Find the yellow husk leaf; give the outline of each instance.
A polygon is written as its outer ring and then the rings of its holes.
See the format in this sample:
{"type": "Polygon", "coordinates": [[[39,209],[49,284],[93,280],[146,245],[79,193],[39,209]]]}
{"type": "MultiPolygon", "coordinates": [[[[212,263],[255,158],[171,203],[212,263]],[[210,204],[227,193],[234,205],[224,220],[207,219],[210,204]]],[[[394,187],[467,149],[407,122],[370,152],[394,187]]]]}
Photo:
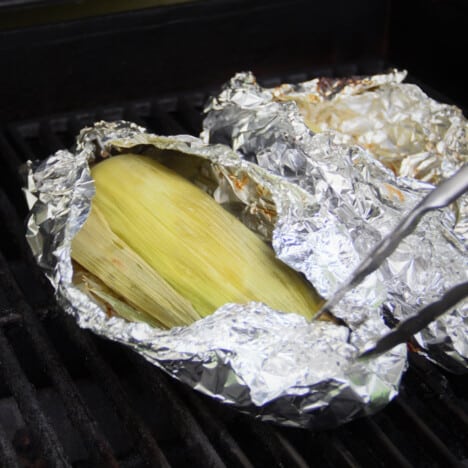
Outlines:
{"type": "Polygon", "coordinates": [[[119,237],[114,234],[97,206],[93,203],[91,212],[83,227],[74,238],[72,244],[72,258],[87,270],[97,277],[106,285],[120,296],[124,297],[129,304],[154,317],[158,322],[167,327],[187,325],[200,318],[193,308],[190,302],[174,290],[153,268],[119,237]]]}
{"type": "Polygon", "coordinates": [[[131,322],[145,322],[152,326],[160,328],[167,328],[153,316],[148,314],[142,310],[131,306],[124,298],[119,296],[116,292],[107,287],[102,281],[87,270],[83,269],[78,263],[74,262],[74,266],[73,282],[76,287],[93,298],[110,316],[117,315],[131,322]]]}
{"type": "MultiPolygon", "coordinates": [[[[297,313],[309,318],[317,310],[321,300],[310,285],[297,273],[276,259],[274,251],[255,234],[220,206],[207,194],[171,170],[146,156],[120,155],[109,159],[94,166],[92,172],[96,187],[96,195],[93,201],[93,211],[99,211],[105,219],[114,235],[114,243],[122,242],[160,276],[181,296],[189,301],[198,314],[205,316],[210,314],[227,302],[244,303],[252,301],[262,302],[277,310],[297,313]]],[[[132,289],[129,284],[139,284],[144,281],[142,277],[137,281],[132,267],[119,281],[120,285],[117,290],[130,301],[121,288],[132,289]]],[[[153,315],[162,323],[167,323],[159,317],[159,311],[153,311],[153,315]]],[[[192,313],[185,321],[189,323],[196,319],[192,313]]],[[[144,283],[149,284],[149,274],[145,269],[147,279],[144,283]]],[[[83,249],[90,244],[83,239],[83,249]]],[[[104,258],[110,255],[110,251],[100,255],[104,258]]],[[[138,298],[134,297],[132,305],[137,305],[138,298]]],[[[116,273],[106,272],[108,279],[116,273]]],[[[107,270],[110,266],[108,262],[102,269],[107,270]]],[[[133,297],[138,295],[140,291],[134,291],[133,297]]],[[[99,249],[106,247],[95,245],[99,249]]]]}

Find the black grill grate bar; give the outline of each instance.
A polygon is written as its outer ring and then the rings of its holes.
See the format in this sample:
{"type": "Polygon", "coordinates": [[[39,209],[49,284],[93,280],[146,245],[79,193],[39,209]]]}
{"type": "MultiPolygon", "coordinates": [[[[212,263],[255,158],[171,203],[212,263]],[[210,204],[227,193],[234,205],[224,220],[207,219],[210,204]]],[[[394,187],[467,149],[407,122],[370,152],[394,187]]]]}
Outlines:
{"type": "Polygon", "coordinates": [[[68,119],[67,132],[72,135],[73,139],[74,139],[78,136],[80,132],[86,125],[90,125],[95,119],[94,117],[94,113],[88,113],[90,114],[83,115],[79,117],[75,115],[72,116],[68,119]]]}
{"type": "Polygon", "coordinates": [[[9,325],[15,323],[21,322],[23,317],[19,314],[15,312],[11,312],[5,313],[5,311],[1,311],[0,314],[0,327],[2,326],[9,325]]]}
{"type": "Polygon", "coordinates": [[[252,430],[258,440],[266,449],[268,453],[272,454],[273,458],[278,462],[278,466],[284,466],[290,468],[306,468],[309,466],[299,453],[293,448],[291,444],[287,444],[283,443],[281,438],[278,437],[277,431],[267,424],[261,423],[254,421],[252,425],[252,430]]]}
{"type": "MultiPolygon", "coordinates": [[[[0,327],[14,324],[18,324],[23,322],[23,315],[15,311],[15,308],[9,307],[5,309],[0,309],[0,327]]],[[[36,308],[35,311],[36,316],[41,320],[45,319],[49,314],[51,310],[56,308],[53,306],[48,307],[44,307],[36,308]]]]}
{"type": "Polygon", "coordinates": [[[426,440],[424,445],[444,459],[444,462],[451,466],[460,466],[460,462],[447,447],[430,429],[418,415],[409,405],[405,403],[401,397],[397,397],[395,400],[396,405],[398,406],[418,430],[414,433],[419,436],[423,436],[426,440]]]}
{"type": "MultiPolygon", "coordinates": [[[[2,283],[7,297],[23,317],[23,323],[36,353],[37,358],[51,379],[63,402],[70,419],[78,430],[93,460],[101,466],[117,466],[117,462],[112,454],[112,450],[108,442],[100,432],[97,423],[92,416],[70,376],[65,368],[47,336],[42,324],[24,299],[12,275],[4,274],[2,283]]],[[[0,253],[0,269],[4,272],[8,272],[8,266],[0,253]]]]}
{"type": "MultiPolygon", "coordinates": [[[[49,422],[40,407],[35,390],[26,377],[2,330],[0,328],[0,367],[3,372],[3,376],[6,383],[16,401],[25,421],[29,427],[34,428],[36,436],[43,452],[42,455],[50,466],[60,466],[67,467],[71,466],[68,462],[64,454],[63,448],[49,422]]],[[[6,274],[0,270],[0,277],[6,274]]]]}
{"type": "Polygon", "coordinates": [[[282,435],[279,432],[275,431],[276,436],[282,446],[284,451],[287,452],[289,458],[294,461],[294,466],[305,468],[309,466],[304,459],[298,452],[290,442],[282,435]]]}
{"type": "Polygon", "coordinates": [[[41,155],[35,153],[35,152],[30,145],[27,140],[22,134],[22,133],[18,127],[14,125],[8,126],[8,133],[12,140],[17,151],[17,154],[20,154],[23,158],[23,163],[27,160],[34,160],[38,159],[41,155]]]}
{"type": "Polygon", "coordinates": [[[149,117],[155,121],[156,132],[164,134],[172,135],[183,134],[187,132],[182,125],[178,123],[176,119],[172,117],[169,113],[163,110],[159,102],[156,101],[152,103],[150,115],[149,117]]]}
{"type": "Polygon", "coordinates": [[[67,133],[73,135],[73,137],[76,137],[79,133],[80,131],[83,127],[83,122],[80,122],[76,116],[71,116],[67,121],[67,133]]]}
{"type": "Polygon", "coordinates": [[[21,163],[21,161],[18,157],[17,153],[13,149],[7,140],[6,136],[0,130],[0,154],[2,157],[2,164],[7,165],[4,167],[2,172],[10,177],[17,174],[17,169],[21,163]]]}
{"type": "Polygon", "coordinates": [[[246,468],[253,468],[254,466],[237,442],[230,433],[226,427],[215,414],[209,411],[203,403],[200,397],[196,396],[192,389],[187,389],[184,393],[184,399],[190,401],[191,405],[191,409],[204,428],[210,438],[218,448],[219,451],[231,466],[246,468]]]}
{"type": "Polygon", "coordinates": [[[409,359],[411,366],[411,372],[415,374],[419,386],[424,392],[426,386],[435,395],[437,395],[437,402],[442,406],[441,411],[449,411],[456,419],[461,431],[463,431],[468,434],[468,415],[461,404],[457,401],[457,397],[448,388],[446,378],[432,365],[428,362],[426,358],[414,353],[409,353],[409,359]]]}
{"type": "Polygon", "coordinates": [[[137,414],[129,404],[130,398],[124,390],[118,378],[113,371],[106,363],[101,356],[89,336],[79,329],[70,316],[60,315],[57,319],[59,324],[66,333],[70,342],[74,344],[82,356],[85,363],[111,401],[117,413],[122,419],[135,444],[149,466],[166,467],[170,466],[165,456],[158,445],[144,421],[137,414]]]}
{"type": "Polygon", "coordinates": [[[101,107],[97,110],[96,115],[96,121],[102,121],[100,120],[109,121],[123,120],[123,110],[122,106],[115,106],[111,107],[101,107]]]}
{"type": "MultiPolygon", "coordinates": [[[[0,217],[2,228],[7,235],[8,233],[8,239],[14,247],[14,252],[3,252],[5,253],[14,254],[23,259],[32,260],[32,254],[25,238],[25,234],[23,226],[19,219],[17,210],[16,210],[8,197],[0,187],[0,217]]],[[[6,246],[2,244],[2,249],[6,246]]]]}
{"type": "Polygon", "coordinates": [[[137,372],[139,378],[144,384],[149,386],[154,395],[158,395],[164,402],[164,406],[169,406],[172,420],[174,425],[181,435],[188,448],[193,452],[195,458],[199,460],[203,459],[205,467],[225,467],[224,463],[204,432],[191,413],[165,381],[163,378],[157,376],[149,364],[144,361],[133,352],[128,352],[128,356],[137,372]]]}
{"type": "Polygon", "coordinates": [[[185,98],[180,98],[178,101],[178,105],[177,110],[183,124],[186,129],[190,133],[194,135],[198,135],[200,133],[202,125],[202,116],[199,111],[195,108],[194,104],[185,98]]]}
{"type": "Polygon", "coordinates": [[[330,465],[334,467],[351,468],[357,468],[362,467],[355,458],[340,439],[339,439],[335,433],[328,432],[320,434],[320,443],[323,448],[323,455],[330,465]]]}
{"type": "Polygon", "coordinates": [[[21,161],[18,156],[9,143],[5,135],[0,130],[0,156],[2,163],[2,167],[0,173],[0,185],[12,195],[15,197],[15,201],[22,203],[23,201],[22,194],[19,188],[21,185],[21,178],[19,172],[19,168],[21,164],[21,161]]]}
{"type": "Polygon", "coordinates": [[[146,123],[143,119],[136,105],[128,105],[124,110],[123,116],[125,120],[129,121],[146,128],[147,124],[146,123]]]}
{"type": "Polygon", "coordinates": [[[17,457],[14,449],[11,443],[8,439],[1,425],[0,426],[0,459],[4,465],[9,468],[19,468],[19,465],[17,461],[17,457]]]}
{"type": "Polygon", "coordinates": [[[119,460],[119,468],[141,468],[145,466],[145,464],[140,455],[141,454],[133,454],[130,456],[119,460]]]}
{"type": "Polygon", "coordinates": [[[54,153],[60,149],[64,149],[66,145],[64,143],[55,131],[53,131],[51,126],[50,121],[45,120],[40,123],[39,134],[41,141],[44,141],[46,147],[50,154],[54,153]]]}
{"type": "Polygon", "coordinates": [[[412,468],[412,464],[409,461],[394,444],[390,439],[374,421],[372,418],[367,417],[362,419],[361,423],[367,428],[367,432],[371,438],[377,442],[380,448],[382,448],[386,455],[385,463],[389,466],[408,468],[412,468]]]}
{"type": "Polygon", "coordinates": [[[468,417],[467,413],[463,411],[463,408],[459,405],[455,404],[451,399],[446,396],[442,396],[440,401],[443,405],[453,416],[457,418],[458,422],[461,423],[466,434],[468,434],[468,417]]]}

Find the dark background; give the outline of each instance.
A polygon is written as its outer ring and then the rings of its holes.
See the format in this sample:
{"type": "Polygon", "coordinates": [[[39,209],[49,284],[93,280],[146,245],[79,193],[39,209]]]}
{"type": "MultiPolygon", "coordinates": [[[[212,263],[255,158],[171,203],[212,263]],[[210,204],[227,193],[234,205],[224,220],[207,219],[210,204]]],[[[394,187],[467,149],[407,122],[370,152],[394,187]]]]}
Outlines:
{"type": "MultiPolygon", "coordinates": [[[[339,64],[346,75],[346,63],[374,63],[378,59],[391,66],[407,69],[414,78],[442,93],[444,100],[467,108],[468,98],[465,82],[467,2],[460,0],[431,1],[425,0],[367,0],[356,2],[341,0],[318,1],[284,0],[262,1],[207,0],[119,13],[104,14],[68,20],[59,20],[51,12],[51,23],[25,27],[25,13],[35,13],[31,6],[19,6],[0,7],[0,22],[4,26],[0,33],[0,123],[20,119],[178,91],[198,89],[215,89],[238,71],[251,70],[260,77],[304,71],[339,64]]],[[[43,9],[37,20],[46,23],[47,16],[43,9]]]]}

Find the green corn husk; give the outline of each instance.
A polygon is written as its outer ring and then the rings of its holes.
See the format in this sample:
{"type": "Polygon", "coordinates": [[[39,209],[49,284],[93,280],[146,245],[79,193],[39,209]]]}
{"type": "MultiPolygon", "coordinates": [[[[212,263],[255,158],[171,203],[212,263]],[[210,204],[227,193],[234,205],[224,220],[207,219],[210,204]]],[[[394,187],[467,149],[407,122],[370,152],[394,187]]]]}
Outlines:
{"type": "Polygon", "coordinates": [[[150,311],[138,303],[142,283],[148,286],[144,292],[153,291],[156,303],[168,294],[171,302],[175,300],[173,292],[191,304],[196,313],[182,308],[173,313],[185,324],[193,323],[197,317],[211,314],[219,307],[228,302],[243,303],[258,301],[285,312],[294,312],[310,318],[320,305],[321,299],[301,276],[275,258],[274,251],[254,233],[219,205],[207,194],[170,169],[145,156],[133,155],[120,155],[97,164],[92,170],[96,191],[91,215],[98,213],[112,232],[106,241],[99,240],[101,233],[84,234],[89,228],[96,229],[92,222],[87,222],[74,241],[72,254],[75,260],[128,300],[133,306],[144,310],[166,326],[172,326],[165,314],[163,320],[159,315],[168,313],[166,301],[164,307],[150,311]],[[119,248],[130,261],[124,270],[114,261],[117,257],[123,263],[127,261],[111,252],[119,248]],[[84,265],[85,249],[93,250],[92,259],[84,265]],[[136,276],[136,265],[142,265],[142,260],[147,267],[136,276]],[[154,276],[161,280],[151,286],[154,276]],[[169,292],[163,288],[164,283],[170,286],[169,292]],[[114,281],[117,266],[118,285],[114,281]],[[90,249],[89,242],[96,242],[90,249]],[[150,268],[154,274],[147,273],[150,268]]]}

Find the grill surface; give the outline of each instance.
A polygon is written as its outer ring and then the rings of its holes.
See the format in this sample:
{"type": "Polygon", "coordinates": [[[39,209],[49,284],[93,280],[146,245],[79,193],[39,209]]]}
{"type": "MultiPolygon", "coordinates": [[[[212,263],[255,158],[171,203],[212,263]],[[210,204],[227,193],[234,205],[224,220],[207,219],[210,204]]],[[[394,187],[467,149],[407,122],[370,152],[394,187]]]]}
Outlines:
{"type": "MultiPolygon", "coordinates": [[[[202,119],[201,110],[208,94],[195,92],[151,99],[11,124],[0,130],[0,357],[0,465],[6,467],[95,466],[293,467],[319,466],[330,467],[409,467],[468,466],[468,424],[466,382],[462,377],[448,375],[416,354],[410,355],[410,366],[404,377],[400,395],[377,415],[352,422],[335,430],[318,432],[290,429],[262,423],[201,395],[168,377],[128,349],[82,330],[56,306],[50,286],[35,265],[24,239],[24,219],[27,212],[23,197],[18,167],[28,159],[44,158],[57,149],[72,146],[75,136],[82,127],[97,120],[127,119],[143,125],[154,132],[164,134],[199,133],[202,119]]],[[[321,69],[309,74],[328,76],[370,72],[357,65],[342,69],[321,69]]],[[[308,74],[267,79],[263,84],[273,85],[283,81],[302,81],[308,74]]],[[[384,65],[378,62],[372,71],[380,71],[384,65]]]]}

